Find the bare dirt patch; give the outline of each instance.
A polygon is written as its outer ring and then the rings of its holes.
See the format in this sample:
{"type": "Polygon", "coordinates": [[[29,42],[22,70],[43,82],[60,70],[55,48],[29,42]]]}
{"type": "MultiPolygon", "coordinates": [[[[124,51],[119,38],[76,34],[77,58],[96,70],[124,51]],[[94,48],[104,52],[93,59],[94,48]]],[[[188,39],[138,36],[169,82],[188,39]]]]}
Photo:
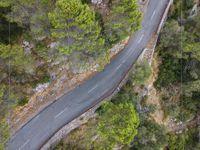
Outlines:
{"type": "Polygon", "coordinates": [[[162,109],[161,103],[160,102],[161,96],[160,94],[156,89],[153,84],[157,80],[159,68],[158,69],[160,62],[160,61],[156,53],[155,52],[154,57],[152,63],[152,68],[153,72],[149,80],[147,85],[149,85],[149,91],[148,95],[149,95],[146,102],[148,103],[146,104],[152,104],[156,106],[156,108],[155,112],[151,114],[152,118],[159,124],[165,124],[164,119],[164,113],[162,109]]]}

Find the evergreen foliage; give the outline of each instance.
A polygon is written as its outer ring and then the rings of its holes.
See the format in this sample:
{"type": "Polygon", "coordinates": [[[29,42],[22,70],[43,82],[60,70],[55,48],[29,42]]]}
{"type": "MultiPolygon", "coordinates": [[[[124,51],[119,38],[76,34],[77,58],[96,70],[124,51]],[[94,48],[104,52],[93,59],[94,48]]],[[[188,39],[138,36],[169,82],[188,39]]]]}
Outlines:
{"type": "Polygon", "coordinates": [[[139,11],[138,1],[136,0],[111,0],[110,3],[110,14],[105,18],[104,23],[104,30],[107,42],[110,44],[116,43],[117,42],[123,39],[127,36],[133,33],[139,29],[140,28],[142,16],[140,10],[139,11]]]}
{"type": "Polygon", "coordinates": [[[9,70],[8,67],[10,67],[10,71],[14,72],[19,74],[24,73],[30,74],[34,72],[34,69],[33,58],[25,54],[23,48],[18,45],[8,45],[0,44],[0,55],[1,61],[2,59],[4,63],[4,67],[2,68],[6,74],[9,70]]]}
{"type": "Polygon", "coordinates": [[[134,109],[133,105],[130,103],[122,103],[117,105],[112,103],[106,103],[103,107],[102,109],[105,110],[103,114],[101,114],[97,128],[97,130],[100,136],[100,140],[102,140],[103,138],[104,143],[103,143],[105,148],[106,146],[109,150],[110,149],[114,148],[114,146],[119,145],[129,145],[137,133],[137,128],[139,125],[139,118],[137,114],[134,109]]]}
{"type": "MultiPolygon", "coordinates": [[[[24,106],[28,101],[36,85],[40,83],[50,82],[49,73],[54,62],[58,63],[56,73],[60,71],[60,66],[64,63],[71,63],[73,58],[70,54],[74,54],[82,66],[86,64],[89,66],[92,60],[99,65],[99,70],[102,70],[104,66],[110,62],[110,52],[107,50],[110,43],[114,44],[139,29],[141,21],[141,17],[136,0],[120,0],[112,0],[110,7],[111,10],[106,19],[100,23],[100,19],[95,12],[89,5],[89,0],[0,0],[0,7],[1,8],[0,15],[0,78],[0,150],[3,149],[9,137],[9,128],[7,122],[7,114],[17,106],[24,106]],[[25,41],[31,49],[21,48],[25,41]],[[66,54],[70,56],[67,61],[63,59],[66,54]],[[58,47],[51,46],[55,43],[58,47]],[[76,55],[78,53],[81,55],[76,55]]],[[[101,144],[107,140],[111,147],[120,144],[129,144],[137,132],[137,128],[139,120],[132,104],[128,103],[130,97],[136,102],[134,95],[130,94],[129,97],[121,97],[126,103],[121,104],[120,100],[116,103],[109,103],[105,110],[105,118],[99,115],[100,123],[94,131],[102,136],[100,143],[101,144]],[[106,117],[110,117],[107,111],[116,111],[111,122],[113,134],[111,138],[106,135],[105,131],[109,130],[105,121],[106,117]],[[120,118],[120,112],[128,116],[124,118],[120,118]],[[117,128],[123,128],[122,130],[117,130],[117,128]],[[119,131],[120,135],[116,134],[119,131]],[[122,119],[123,123],[120,122],[122,119]]]]}
{"type": "Polygon", "coordinates": [[[52,30],[52,37],[56,39],[61,43],[59,47],[59,51],[65,54],[69,54],[73,52],[74,51],[81,51],[85,53],[95,53],[97,54],[101,52],[105,51],[104,47],[104,40],[101,36],[101,29],[98,23],[95,19],[95,14],[86,4],[82,4],[80,0],[58,0],[56,3],[56,7],[53,12],[49,13],[48,15],[51,23],[53,27],[52,30]]]}
{"type": "Polygon", "coordinates": [[[11,22],[15,22],[20,26],[26,29],[30,29],[33,38],[34,37],[36,39],[42,39],[48,36],[49,36],[50,31],[49,30],[50,22],[49,24],[47,13],[51,10],[54,5],[54,0],[16,0],[14,1],[12,0],[7,1],[10,2],[11,11],[7,16],[7,17],[11,22]]]}
{"type": "Polygon", "coordinates": [[[138,129],[138,133],[133,142],[133,146],[132,146],[131,150],[159,150],[163,148],[167,143],[167,139],[165,134],[166,134],[165,128],[162,126],[161,126],[153,121],[149,120],[145,120],[143,121],[142,121],[138,129]]]}
{"type": "Polygon", "coordinates": [[[9,128],[7,123],[5,119],[0,119],[0,150],[4,150],[5,148],[6,142],[8,141],[9,137],[9,128]]]}
{"type": "Polygon", "coordinates": [[[137,64],[136,63],[135,67],[132,72],[131,79],[132,83],[135,85],[143,85],[150,76],[151,74],[151,68],[149,64],[145,62],[142,62],[137,64]]]}

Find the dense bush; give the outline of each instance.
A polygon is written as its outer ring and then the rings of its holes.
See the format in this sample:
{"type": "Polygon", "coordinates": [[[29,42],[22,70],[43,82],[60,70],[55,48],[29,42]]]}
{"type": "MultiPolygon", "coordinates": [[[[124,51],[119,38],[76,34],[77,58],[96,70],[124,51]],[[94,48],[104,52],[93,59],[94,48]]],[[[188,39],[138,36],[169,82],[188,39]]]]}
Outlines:
{"type": "Polygon", "coordinates": [[[195,129],[190,129],[187,131],[185,131],[181,134],[176,134],[172,133],[168,134],[168,148],[171,150],[190,150],[190,149],[194,150],[198,150],[200,147],[199,141],[198,128],[193,128],[195,129]]]}
{"type": "Polygon", "coordinates": [[[151,74],[151,69],[150,65],[146,62],[143,62],[136,64],[132,72],[130,73],[132,73],[130,77],[131,82],[135,85],[143,85],[149,78],[151,74]]]}
{"type": "Polygon", "coordinates": [[[103,106],[104,111],[99,118],[99,121],[97,127],[97,131],[100,136],[100,140],[104,140],[101,146],[105,148],[111,149],[118,145],[129,145],[137,133],[137,128],[139,124],[139,118],[137,114],[134,109],[134,106],[130,103],[121,103],[119,104],[107,103],[103,106]]]}
{"type": "Polygon", "coordinates": [[[124,38],[132,33],[136,31],[140,28],[142,16],[137,3],[139,2],[136,0],[111,0],[110,3],[110,14],[105,18],[104,23],[104,32],[106,37],[106,41],[110,44],[113,44],[124,38]]]}
{"type": "Polygon", "coordinates": [[[167,143],[166,132],[164,127],[158,124],[153,121],[149,120],[143,120],[140,125],[138,129],[138,135],[136,135],[134,142],[133,140],[132,148],[130,149],[135,150],[159,150],[163,148],[167,143]]]}
{"type": "Polygon", "coordinates": [[[72,53],[74,51],[83,51],[86,53],[97,52],[95,53],[105,51],[104,47],[104,40],[101,36],[101,29],[97,22],[95,17],[95,13],[87,6],[89,5],[83,4],[79,1],[81,0],[71,0],[67,1],[63,0],[58,0],[56,3],[56,7],[53,12],[49,13],[48,15],[51,23],[53,27],[52,30],[52,37],[58,39],[61,43],[60,47],[59,45],[59,50],[63,53],[68,54],[72,53]]]}

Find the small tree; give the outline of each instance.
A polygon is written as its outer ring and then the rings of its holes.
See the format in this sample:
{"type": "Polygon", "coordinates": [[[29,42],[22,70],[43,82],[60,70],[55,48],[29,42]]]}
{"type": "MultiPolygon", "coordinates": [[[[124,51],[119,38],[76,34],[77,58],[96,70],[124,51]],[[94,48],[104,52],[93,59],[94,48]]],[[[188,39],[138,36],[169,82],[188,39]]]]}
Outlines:
{"type": "Polygon", "coordinates": [[[182,134],[181,135],[169,134],[168,137],[168,146],[170,150],[184,150],[185,149],[186,141],[188,137],[186,135],[182,134]]]}
{"type": "Polygon", "coordinates": [[[28,29],[30,29],[32,36],[36,39],[42,39],[48,36],[50,31],[49,32],[50,22],[49,24],[47,13],[51,10],[54,5],[54,1],[50,0],[8,0],[7,5],[10,4],[11,11],[7,16],[8,20],[12,22],[16,22],[19,26],[23,27],[27,30],[28,29]]]}
{"type": "Polygon", "coordinates": [[[48,14],[50,21],[52,25],[52,37],[58,40],[59,40],[60,44],[59,48],[58,48],[60,52],[65,54],[69,54],[75,51],[81,51],[85,53],[92,53],[96,52],[97,54],[100,52],[105,51],[103,47],[104,43],[104,41],[101,37],[101,29],[95,19],[95,12],[91,11],[87,4],[82,4],[80,0],[58,0],[56,3],[56,7],[53,12],[52,12],[48,14]]]}
{"type": "Polygon", "coordinates": [[[18,45],[8,45],[0,44],[0,58],[3,60],[4,64],[4,71],[7,72],[8,70],[9,64],[10,66],[10,71],[21,74],[21,73],[25,73],[30,74],[34,72],[35,71],[35,67],[33,62],[33,58],[29,55],[26,55],[23,49],[23,48],[18,45]]]}
{"type": "Polygon", "coordinates": [[[135,65],[135,70],[134,68],[131,76],[131,80],[134,85],[142,85],[147,81],[151,74],[151,68],[149,64],[145,62],[141,62],[143,63],[139,63],[135,65]]]}
{"type": "Polygon", "coordinates": [[[142,120],[138,129],[138,133],[135,138],[133,142],[133,148],[132,146],[131,150],[159,150],[163,148],[167,143],[167,140],[165,130],[163,126],[161,126],[153,121],[142,118],[145,120],[142,120]]]}
{"type": "Polygon", "coordinates": [[[142,16],[138,6],[138,1],[136,0],[111,0],[110,3],[111,9],[110,13],[107,18],[105,18],[104,22],[105,34],[108,42],[111,44],[115,43],[119,41],[132,33],[136,31],[140,28],[142,16]]]}
{"type": "Polygon", "coordinates": [[[126,103],[114,104],[110,102],[106,103],[103,107],[104,113],[100,115],[99,122],[97,128],[97,130],[100,136],[100,140],[104,141],[104,147],[110,147],[110,149],[117,145],[123,145],[130,144],[133,139],[137,133],[137,128],[139,125],[139,119],[138,115],[135,111],[134,106],[130,103],[126,103]]]}

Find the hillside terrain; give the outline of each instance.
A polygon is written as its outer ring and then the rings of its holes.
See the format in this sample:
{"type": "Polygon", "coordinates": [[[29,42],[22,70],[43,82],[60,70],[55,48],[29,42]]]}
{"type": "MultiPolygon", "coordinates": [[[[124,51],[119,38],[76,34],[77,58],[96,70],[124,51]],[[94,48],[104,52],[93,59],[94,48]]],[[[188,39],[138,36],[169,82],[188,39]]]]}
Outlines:
{"type": "Polygon", "coordinates": [[[153,150],[167,149],[172,150],[198,150],[200,147],[199,138],[200,140],[200,122],[199,118],[200,102],[199,77],[200,73],[199,58],[200,47],[199,43],[200,33],[199,27],[200,17],[199,19],[200,14],[191,11],[200,4],[195,1],[180,1],[176,0],[171,8],[168,19],[159,37],[151,68],[145,61],[135,65],[127,83],[115,97],[109,102],[107,102],[97,110],[96,117],[92,118],[89,122],[76,129],[68,135],[59,143],[51,148],[54,150],[75,149],[114,149],[153,150]],[[132,112],[131,108],[121,109],[127,105],[134,106],[136,114],[139,118],[139,126],[132,125],[130,129],[130,125],[135,117],[128,117],[132,112]],[[153,83],[153,87],[151,87],[146,95],[142,98],[141,92],[153,83]],[[137,134],[128,134],[136,130],[137,134]],[[108,120],[113,120],[113,122],[108,122],[108,120]],[[119,130],[120,129],[127,129],[125,130],[119,130]]]}
{"type": "Polygon", "coordinates": [[[15,1],[11,0],[1,0],[0,5],[1,10],[0,13],[1,20],[0,37],[0,101],[1,112],[0,121],[1,126],[0,133],[0,149],[3,149],[9,138],[25,123],[34,115],[54,100],[68,92],[98,71],[103,70],[104,66],[108,64],[111,58],[119,52],[124,47],[127,42],[127,37],[140,28],[142,17],[137,0],[132,0],[130,4],[129,0],[123,1],[114,0],[111,2],[105,1],[106,12],[87,1],[75,0],[19,0],[15,1]]]}
{"type": "MultiPolygon", "coordinates": [[[[126,46],[130,37],[140,29],[142,25],[143,13],[138,0],[0,0],[0,7],[0,150],[4,150],[10,138],[27,122],[40,111],[63,95],[71,91],[104,69],[126,46]]],[[[58,142],[49,148],[55,150],[109,150],[114,149],[129,150],[200,150],[200,14],[199,10],[200,0],[174,0],[164,26],[158,38],[151,64],[144,58],[136,63],[130,71],[126,83],[121,89],[117,88],[118,94],[103,103],[88,122],[75,129],[58,142]]]]}

